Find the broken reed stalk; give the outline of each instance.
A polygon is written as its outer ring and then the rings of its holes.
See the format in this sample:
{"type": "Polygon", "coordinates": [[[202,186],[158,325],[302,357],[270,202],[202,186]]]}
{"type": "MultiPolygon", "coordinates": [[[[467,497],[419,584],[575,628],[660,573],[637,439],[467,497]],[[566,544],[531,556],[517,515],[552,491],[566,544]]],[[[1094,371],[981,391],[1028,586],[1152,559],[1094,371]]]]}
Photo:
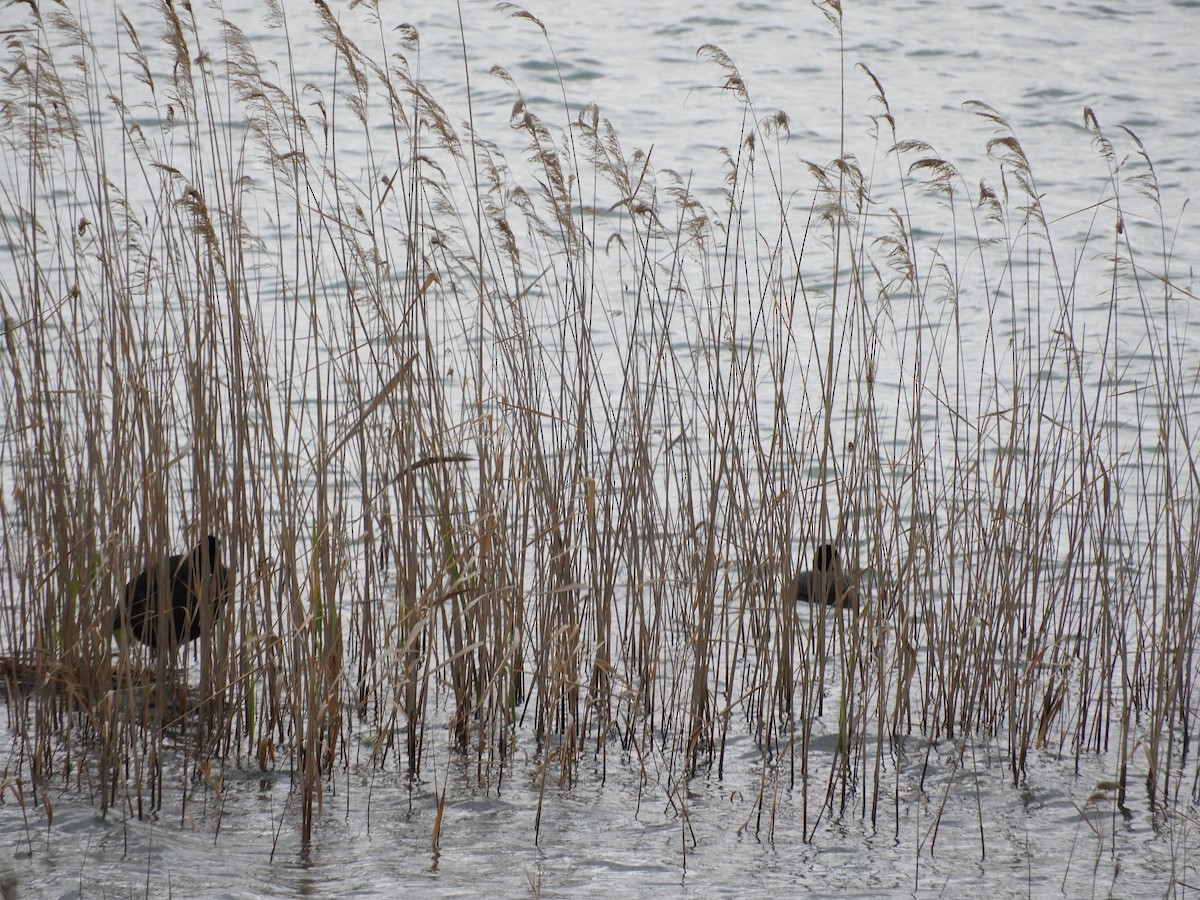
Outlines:
{"type": "MultiPolygon", "coordinates": [[[[957,171],[922,142],[898,139],[878,81],[878,141],[897,166],[894,180],[870,181],[850,154],[804,169],[814,188],[794,206],[782,114],[759,120],[729,57],[706,48],[743,99],[749,124],[728,153],[723,208],[713,213],[677,175],[625,150],[594,106],[559,130],[540,119],[504,71],[533,176],[513,172],[494,144],[459,130],[386,41],[370,52],[329,15],[320,20],[345,79],[337,88],[269,82],[243,33],[225,25],[226,61],[202,55],[196,25],[162,6],[171,55],[164,66],[125,24],[140,87],[97,107],[95,56],[67,13],[16,44],[3,96],[6,150],[22,177],[5,177],[2,228],[14,272],[5,292],[3,574],[12,601],[2,622],[11,718],[37,802],[64,783],[98,783],[100,805],[140,816],[218,785],[225,764],[291,770],[306,843],[318,820],[325,783],[343,766],[401,766],[413,778],[442,746],[475,759],[480,783],[496,783],[527,743],[542,757],[538,775],[573,782],[587,753],[666,772],[672,797],[701,769],[726,774],[728,741],[748,734],[761,750],[759,807],[797,786],[806,835],[831,816],[885,814],[886,776],[907,735],[1002,742],[1015,780],[1041,746],[1081,755],[1116,750],[1122,798],[1135,745],[1143,748],[1153,802],[1172,804],[1186,775],[1197,663],[1195,512],[1188,381],[1167,252],[1160,281],[1140,276],[1143,229],[1129,226],[1129,204],[1163,213],[1147,155],[1132,199],[1108,137],[1089,110],[1087,124],[1112,175],[1092,227],[1067,237],[1082,260],[1106,230],[1112,237],[1107,326],[1098,341],[1075,326],[1078,273],[1064,273],[1030,165],[1006,120],[980,103],[1004,190],[982,186],[975,204],[957,171]],[[223,534],[239,589],[220,626],[178,658],[114,647],[107,625],[129,573],[203,532],[223,534]],[[859,609],[795,608],[779,587],[825,541],[837,543],[861,600],[859,609]],[[330,133],[360,126],[365,157],[343,162],[330,133]],[[77,70],[57,69],[62,36],[83,50],[77,70]],[[248,122],[250,143],[234,144],[222,123],[235,114],[248,122]],[[1131,328],[1154,349],[1147,361],[1128,354],[1131,328]],[[942,250],[917,236],[948,231],[942,250]],[[375,146],[381,117],[391,144],[375,146]]],[[[406,29],[404,52],[420,54],[419,36],[406,29]]]]}

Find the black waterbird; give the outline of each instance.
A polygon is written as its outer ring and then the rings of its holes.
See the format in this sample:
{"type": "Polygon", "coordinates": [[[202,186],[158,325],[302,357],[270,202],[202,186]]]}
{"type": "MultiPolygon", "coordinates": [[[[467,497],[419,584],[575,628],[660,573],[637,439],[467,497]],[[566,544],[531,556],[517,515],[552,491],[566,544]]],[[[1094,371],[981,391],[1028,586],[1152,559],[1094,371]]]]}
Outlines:
{"type": "Polygon", "coordinates": [[[124,601],[117,609],[113,624],[114,630],[129,627],[137,639],[151,648],[158,648],[161,638],[171,650],[200,637],[204,620],[215,621],[228,596],[230,584],[229,569],[220,563],[217,537],[210,535],[187,554],[174,555],[169,558],[165,570],[169,579],[170,615],[166,622],[158,622],[159,609],[166,613],[166,586],[158,587],[161,568],[157,565],[148,566],[126,585],[124,601]],[[208,616],[202,603],[212,612],[208,616]]]}
{"type": "Polygon", "coordinates": [[[853,607],[856,599],[856,591],[848,586],[841,569],[839,557],[836,549],[827,543],[817,547],[813,559],[813,569],[797,573],[786,586],[784,593],[785,598],[795,603],[823,603],[830,606],[835,605],[840,598],[844,606],[853,607]]]}

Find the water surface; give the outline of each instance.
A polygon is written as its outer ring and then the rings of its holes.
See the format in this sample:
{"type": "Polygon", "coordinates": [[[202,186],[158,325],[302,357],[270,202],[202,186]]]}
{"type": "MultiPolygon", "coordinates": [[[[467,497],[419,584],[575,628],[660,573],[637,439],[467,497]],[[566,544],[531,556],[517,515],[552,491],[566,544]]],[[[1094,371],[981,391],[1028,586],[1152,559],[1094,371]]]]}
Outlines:
{"type": "MultiPolygon", "coordinates": [[[[523,749],[501,783],[481,784],[472,762],[438,746],[415,784],[395,764],[374,768],[361,746],[326,791],[314,843],[302,848],[288,774],[229,765],[217,786],[177,771],[163,812],[143,822],[122,805],[101,817],[86,786],[60,776],[46,804],[18,803],[11,786],[0,799],[0,833],[11,852],[0,868],[18,878],[22,896],[459,896],[486,890],[498,896],[753,896],[828,895],[1161,896],[1198,882],[1195,806],[1186,799],[1170,812],[1152,809],[1143,793],[1131,793],[1120,810],[1111,784],[1120,763],[1113,754],[1084,754],[1078,762],[1052,738],[1015,783],[1003,748],[912,740],[877,759],[890,794],[824,798],[825,774],[835,762],[836,711],[827,710],[808,758],[815,789],[805,798],[792,759],[765,761],[749,736],[734,737],[723,777],[708,773],[682,784],[669,746],[644,759],[624,757],[616,745],[567,785],[543,776],[537,753],[523,749]],[[444,791],[446,804],[437,850],[431,846],[438,798],[444,791]]],[[[985,146],[994,129],[961,104],[983,100],[1006,116],[1031,159],[1054,231],[1068,242],[1089,230],[1091,208],[1111,190],[1109,173],[1083,125],[1088,106],[1107,130],[1122,124],[1138,134],[1155,163],[1175,252],[1171,275],[1190,287],[1200,229],[1184,203],[1196,193],[1200,109],[1190,35],[1200,26],[1197,4],[846,2],[843,42],[819,10],[808,5],[740,2],[708,14],[693,4],[650,0],[532,5],[550,40],[528,21],[506,17],[488,2],[462,3],[472,102],[468,106],[459,23],[445,4],[384,10],[386,32],[405,19],[421,32],[420,73],[457,122],[468,117],[519,166],[525,139],[508,128],[513,91],[487,71],[503,65],[541,116],[563,124],[590,100],[613,122],[627,152],[653,149],[654,164],[682,173],[711,204],[721,195],[720,147],[736,146],[747,110],[719,87],[721,71],[696,55],[702,44],[718,44],[744,76],[757,118],[783,109],[791,119],[781,155],[795,163],[784,190],[807,190],[799,160],[827,161],[847,150],[865,165],[895,166],[874,141],[875,86],[855,65],[862,62],[883,83],[899,137],[921,138],[961,169],[966,186],[997,177],[985,146]]],[[[297,11],[290,32],[299,75],[328,76],[332,53],[297,11]]],[[[220,12],[245,30],[268,65],[287,53],[254,5],[236,2],[220,12]]],[[[109,11],[92,10],[92,35],[118,68],[109,11]]],[[[1085,290],[1078,325],[1103,330],[1107,310],[1085,290]]],[[[146,10],[129,10],[149,43],[162,30],[146,10]]],[[[372,33],[346,5],[334,9],[364,42],[372,33]]],[[[1134,757],[1129,783],[1142,783],[1141,758],[1134,757]]],[[[946,224],[932,216],[919,223],[935,234],[946,224]]],[[[210,26],[217,14],[197,8],[210,26]]],[[[26,764],[10,755],[7,770],[26,764]]]]}

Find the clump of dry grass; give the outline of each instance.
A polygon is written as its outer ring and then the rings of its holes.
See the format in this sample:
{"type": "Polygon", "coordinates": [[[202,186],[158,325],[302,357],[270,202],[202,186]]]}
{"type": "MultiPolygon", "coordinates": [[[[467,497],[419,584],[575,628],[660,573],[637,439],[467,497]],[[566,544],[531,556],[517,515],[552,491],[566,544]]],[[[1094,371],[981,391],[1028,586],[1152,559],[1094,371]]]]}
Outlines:
{"type": "MultiPolygon", "coordinates": [[[[420,37],[409,27],[396,54],[383,21],[369,50],[318,4],[339,86],[274,82],[237,26],[225,23],[220,58],[172,4],[161,4],[169,57],[154,58],[127,20],[124,92],[104,92],[87,33],[62,10],[10,43],[3,99],[5,285],[4,441],[0,442],[8,709],[22,773],[40,800],[58,785],[85,785],[101,806],[140,814],[217,790],[225,765],[292,771],[306,841],[329,779],[345,766],[398,766],[414,777],[443,741],[476,762],[481,783],[498,782],[518,751],[533,747],[542,784],[578,779],[582,759],[659,768],[685,810],[687,780],[700,769],[724,774],[729,737],[749,732],[762,750],[760,813],[781,788],[801,791],[806,834],[831,815],[886,816],[889,764],[906,736],[1000,743],[1017,780],[1030,752],[1046,746],[1075,756],[1116,749],[1122,798],[1133,754],[1143,755],[1153,803],[1174,805],[1187,781],[1196,671],[1196,511],[1189,372],[1169,251],[1145,251],[1131,205],[1166,233],[1152,164],[1139,141],[1127,162],[1089,109],[1084,116],[1111,179],[1066,265],[1019,138],[995,109],[969,104],[990,126],[998,183],[972,187],[924,141],[902,139],[877,81],[877,149],[896,171],[877,180],[847,148],[830,163],[801,166],[813,189],[796,206],[784,113],[760,117],[731,58],[707,47],[749,123],[726,152],[723,205],[716,209],[648,153],[628,152],[593,106],[559,127],[543,121],[503,70],[530,158],[515,168],[472,126],[457,127],[415,73],[420,37]],[[109,628],[128,573],[210,531],[231,549],[239,590],[223,625],[177,656],[117,652],[109,628]],[[778,589],[815,543],[839,545],[861,607],[794,609],[778,589]],[[1082,284],[1107,284],[1104,333],[1077,328],[1082,284]],[[355,129],[365,156],[344,160],[336,137],[355,129]],[[813,751],[814,736],[836,734],[833,759],[813,751]]],[[[273,4],[272,23],[287,41],[285,9],[273,4]]]]}

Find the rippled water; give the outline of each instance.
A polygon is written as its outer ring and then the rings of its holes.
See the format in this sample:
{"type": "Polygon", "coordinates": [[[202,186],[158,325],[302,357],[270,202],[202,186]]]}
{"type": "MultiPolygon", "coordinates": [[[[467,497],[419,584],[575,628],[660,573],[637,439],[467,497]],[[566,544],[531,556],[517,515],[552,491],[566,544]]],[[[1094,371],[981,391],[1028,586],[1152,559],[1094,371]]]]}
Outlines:
{"type": "MultiPolygon", "coordinates": [[[[54,828],[32,815],[27,833],[10,802],[0,822],[24,896],[193,896],[197,897],[460,896],[485,891],[495,896],[791,896],[808,893],[824,896],[936,895],[1162,897],[1170,879],[1195,880],[1196,822],[1168,824],[1134,796],[1123,814],[1101,788],[1113,761],[1085,757],[1076,777],[1071,762],[1048,754],[1033,760],[1019,785],[1013,785],[1005,756],[979,747],[967,754],[968,767],[955,770],[956,746],[909,742],[886,767],[894,791],[880,799],[879,829],[862,816],[863,796],[833,820],[816,811],[823,798],[813,795],[806,832],[799,788],[789,787],[786,770],[768,778],[764,802],[759,805],[758,751],[743,739],[730,747],[732,776],[693,779],[684,796],[650,772],[639,785],[635,763],[610,759],[607,773],[584,769],[574,788],[547,786],[536,842],[537,765],[519,763],[499,791],[480,790],[470,764],[453,763],[412,786],[392,773],[351,774],[330,784],[312,848],[302,849],[288,804],[288,776],[230,769],[220,794],[196,787],[186,811],[144,821],[116,812],[105,818],[73,791],[53,797],[54,828]],[[444,788],[448,799],[437,853],[430,848],[438,795],[444,788]]],[[[818,770],[832,761],[832,741],[817,741],[809,757],[818,770]]]]}
{"type": "MultiPolygon", "coordinates": [[[[22,896],[346,896],[437,895],[786,896],[806,892],[828,895],[1162,896],[1172,884],[1198,884],[1196,817],[1166,817],[1132,793],[1123,812],[1105,783],[1113,777],[1115,759],[1038,757],[1015,786],[1005,756],[985,746],[967,749],[968,769],[955,768],[956,746],[926,746],[915,740],[879,761],[895,791],[884,797],[854,796],[842,815],[822,816],[819,790],[804,801],[786,766],[766,771],[757,747],[745,736],[730,746],[727,775],[673,784],[655,760],[622,759],[614,748],[604,770],[584,770],[571,788],[548,781],[537,839],[538,760],[518,761],[500,789],[479,787],[471,763],[437,752],[418,783],[358,765],[329,785],[314,847],[301,848],[287,775],[229,768],[219,789],[193,784],[189,803],[146,822],[118,809],[101,818],[82,784],[47,798],[53,814],[4,792],[0,828],[9,853],[0,864],[20,881],[22,896]],[[438,851],[430,847],[438,795],[447,797],[438,851]],[[862,807],[879,803],[878,828],[862,807]]],[[[481,131],[520,158],[523,141],[507,128],[512,91],[486,73],[494,63],[506,67],[546,119],[562,102],[560,75],[571,107],[592,99],[613,122],[627,150],[654,147],[655,164],[692,174],[699,191],[715,196],[721,173],[716,148],[737,141],[742,109],[718,89],[719,71],[696,57],[699,45],[716,43],[739,65],[760,116],[781,108],[791,116],[790,153],[824,163],[839,152],[844,75],[846,146],[868,154],[872,84],[853,64],[864,62],[884,85],[901,137],[923,138],[963,170],[968,185],[995,174],[984,148],[992,130],[961,104],[982,99],[1008,116],[1031,160],[1049,211],[1068,235],[1087,226],[1082,211],[1102,198],[1109,177],[1083,126],[1082,108],[1089,105],[1106,128],[1124,124],[1140,136],[1155,163],[1176,241],[1176,276],[1190,286],[1200,231],[1183,202],[1196,194],[1200,115],[1193,34],[1200,30],[1200,4],[846,2],[844,55],[822,13],[809,5],[743,1],[704,15],[696,3],[618,1],[530,5],[546,26],[556,58],[531,23],[502,17],[489,3],[463,2],[474,110],[481,131]]],[[[458,22],[442,7],[403,10],[422,35],[421,73],[457,120],[467,117],[458,22]]],[[[224,10],[262,49],[276,34],[255,26],[258,8],[232,2],[224,10]]],[[[331,53],[294,27],[297,57],[320,69],[331,53]]],[[[835,759],[831,741],[810,748],[812,771],[825,772],[835,759]]],[[[107,7],[93,12],[97,23],[111,18],[107,7]]]]}

